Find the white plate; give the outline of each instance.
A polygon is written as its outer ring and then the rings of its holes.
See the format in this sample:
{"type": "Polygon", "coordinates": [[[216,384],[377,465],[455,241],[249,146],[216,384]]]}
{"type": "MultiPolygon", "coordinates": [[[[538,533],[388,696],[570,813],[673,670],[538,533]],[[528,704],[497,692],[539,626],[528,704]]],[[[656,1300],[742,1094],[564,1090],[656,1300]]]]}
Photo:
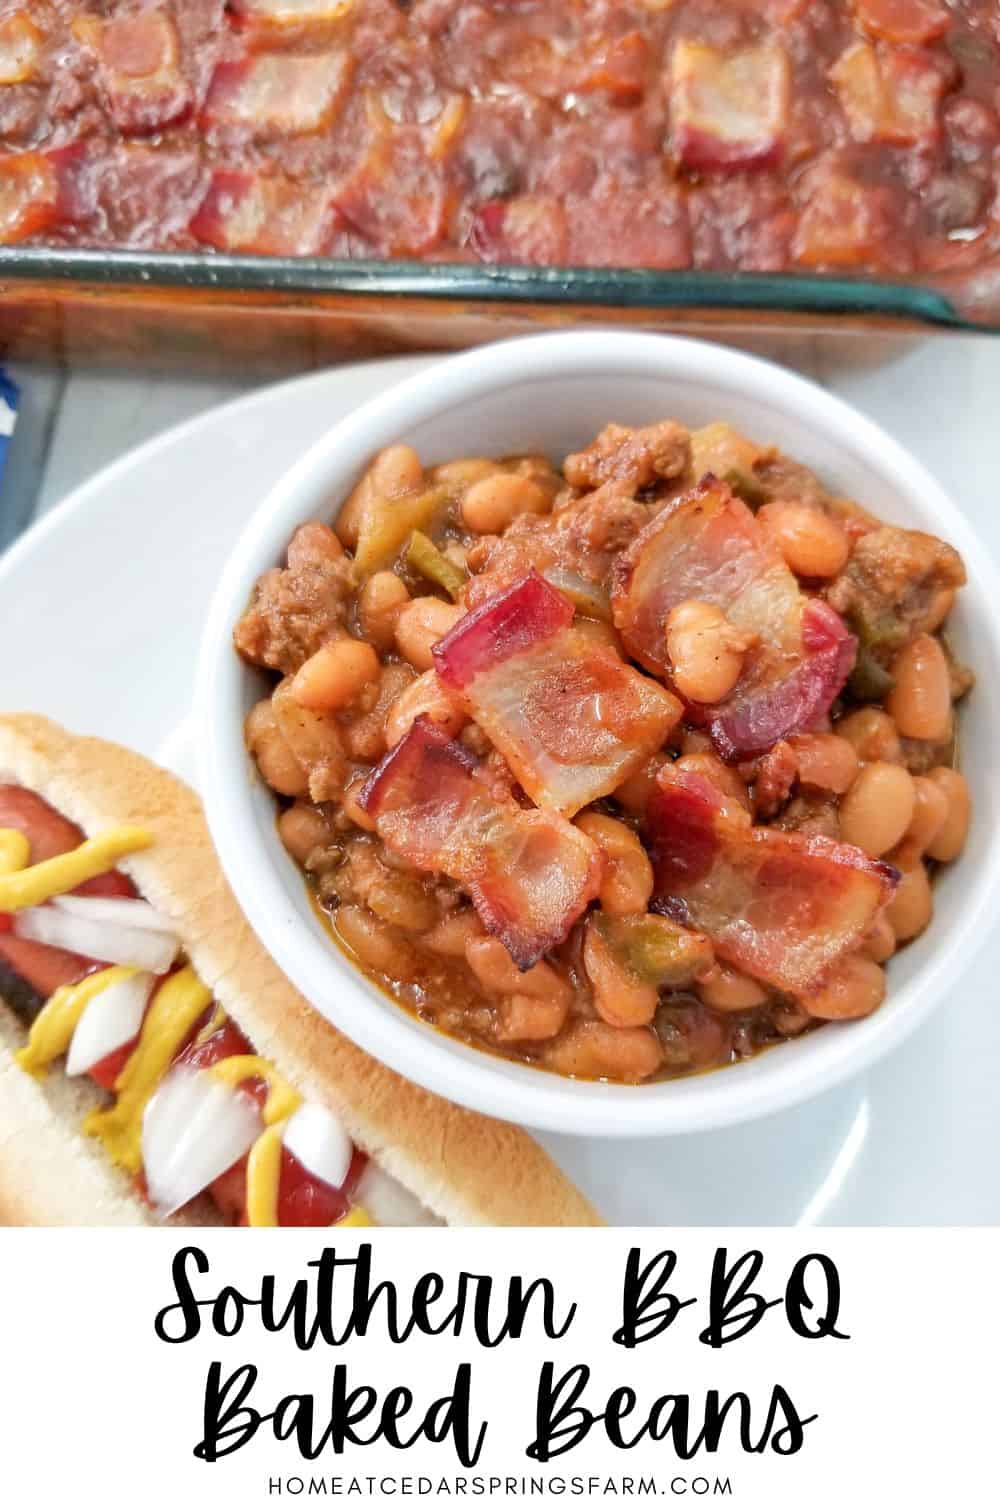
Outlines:
{"type": "MultiPolygon", "coordinates": [[[[413,359],[353,366],[267,389],[182,426],[129,455],[77,491],[0,560],[0,599],[7,624],[2,707],[45,711],[71,727],[122,740],[191,776],[195,733],[189,712],[201,622],[212,587],[248,512],[303,448],[352,407],[426,362],[413,359]]],[[[1000,1136],[1000,1032],[989,945],[961,990],[918,1035],[859,1082],[763,1122],[706,1135],[636,1143],[547,1138],[545,1142],[613,1222],[641,1224],[943,1224],[1000,1222],[1000,1175],[995,1167],[1000,1136]]]]}

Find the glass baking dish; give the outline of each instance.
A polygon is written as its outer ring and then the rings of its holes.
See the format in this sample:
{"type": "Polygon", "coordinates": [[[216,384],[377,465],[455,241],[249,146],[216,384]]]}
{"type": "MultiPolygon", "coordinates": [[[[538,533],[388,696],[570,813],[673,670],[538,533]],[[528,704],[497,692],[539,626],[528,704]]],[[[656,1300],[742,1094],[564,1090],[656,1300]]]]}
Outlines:
{"type": "Polygon", "coordinates": [[[6,357],[198,369],[231,367],[234,358],[262,370],[300,369],[377,353],[461,347],[524,331],[594,322],[663,330],[779,329],[1000,330],[1000,263],[927,285],[865,279],[750,273],[541,268],[537,267],[307,259],[12,247],[0,250],[0,351],[6,357]]]}

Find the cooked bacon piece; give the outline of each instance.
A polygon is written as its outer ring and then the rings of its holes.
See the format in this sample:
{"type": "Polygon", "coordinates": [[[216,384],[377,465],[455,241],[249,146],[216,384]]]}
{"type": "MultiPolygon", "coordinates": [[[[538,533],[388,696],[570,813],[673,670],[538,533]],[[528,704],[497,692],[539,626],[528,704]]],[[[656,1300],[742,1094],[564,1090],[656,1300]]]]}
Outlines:
{"type": "Polygon", "coordinates": [[[238,20],[254,21],[280,27],[318,20],[331,20],[341,18],[352,8],[353,0],[229,0],[229,8],[238,20]]]}
{"type": "Polygon", "coordinates": [[[26,11],[18,11],[0,20],[0,85],[12,85],[31,81],[38,73],[45,41],[45,36],[26,11]]]}
{"type": "Polygon", "coordinates": [[[690,234],[685,196],[666,176],[640,189],[631,189],[617,180],[612,188],[601,184],[588,195],[533,193],[487,202],[477,207],[469,232],[469,245],[478,258],[489,263],[627,267],[675,269],[691,264],[690,234]]]}
{"type": "Polygon", "coordinates": [[[447,687],[461,694],[464,706],[505,758],[522,786],[538,805],[570,817],[592,800],[609,795],[662,743],[681,715],[681,704],[671,694],[624,663],[613,647],[599,644],[572,625],[574,610],[569,601],[535,572],[463,617],[433,649],[437,672],[447,687]]]}
{"type": "Polygon", "coordinates": [[[352,10],[354,0],[230,0],[229,7],[236,25],[253,39],[259,37],[264,41],[276,36],[308,36],[326,32],[340,21],[352,10]]]}
{"type": "Polygon", "coordinates": [[[339,221],[328,189],[308,187],[277,176],[267,176],[246,172],[220,171],[213,174],[207,193],[189,226],[195,238],[220,250],[249,252],[266,255],[320,255],[330,242],[339,221]]]}
{"type": "Polygon", "coordinates": [[[347,51],[335,50],[320,53],[296,54],[283,52],[263,54],[221,63],[214,72],[203,110],[203,120],[207,125],[244,128],[257,138],[313,133],[327,127],[334,120],[345,97],[351,74],[351,60],[347,51]]]}
{"type": "Polygon", "coordinates": [[[709,731],[717,751],[729,762],[761,754],[790,734],[801,732],[814,724],[829,708],[851,674],[857,655],[857,641],[832,609],[819,599],[811,599],[805,603],[801,618],[801,638],[804,655],[790,668],[776,664],[769,653],[759,652],[757,672],[741,683],[727,701],[709,713],[709,731]]]}
{"type": "Polygon", "coordinates": [[[488,263],[509,263],[531,265],[566,264],[569,257],[569,231],[563,204],[552,194],[526,194],[507,199],[487,201],[476,210],[469,233],[471,247],[479,258],[488,263]]]}
{"type": "Polygon", "coordinates": [[[900,237],[899,225],[904,206],[898,188],[860,182],[834,152],[822,155],[799,179],[798,188],[803,204],[791,248],[796,263],[810,267],[848,267],[877,265],[905,272],[912,263],[912,251],[900,237]]]}
{"type": "Polygon", "coordinates": [[[879,38],[893,43],[918,44],[932,41],[944,35],[951,23],[951,13],[937,0],[855,0],[857,15],[864,29],[879,38]]]}
{"type": "Polygon", "coordinates": [[[665,676],[670,667],[664,626],[671,609],[691,598],[712,603],[725,612],[738,630],[757,636],[783,654],[794,654],[800,642],[801,595],[795,579],[745,503],[737,498],[727,484],[710,475],[658,513],[622,554],[612,569],[612,603],[614,619],[630,653],[651,670],[665,676]]]}
{"type": "Polygon", "coordinates": [[[776,741],[807,727],[830,706],[854,664],[857,643],[830,608],[818,600],[805,601],[792,574],[747,507],[723,482],[710,476],[661,511],[619,558],[613,569],[612,604],[614,620],[630,653],[660,676],[670,672],[664,624],[673,608],[691,598],[711,603],[723,611],[738,631],[756,638],[739,681],[724,703],[705,712],[709,731],[720,754],[733,761],[765,753],[776,741]]]}
{"type": "Polygon", "coordinates": [[[334,201],[342,217],[380,253],[387,256],[420,256],[429,251],[444,237],[447,225],[448,190],[441,153],[435,154],[420,129],[410,126],[394,127],[383,116],[367,148],[347,178],[335,190],[334,201]]]}
{"type": "Polygon", "coordinates": [[[0,244],[12,244],[46,232],[60,221],[60,188],[57,172],[49,155],[37,151],[0,157],[0,244]]]}
{"type": "Polygon", "coordinates": [[[573,605],[534,572],[463,618],[433,649],[436,668],[446,686],[466,693],[478,676],[487,675],[530,649],[558,636],[573,621],[573,605]]]}
{"type": "Polygon", "coordinates": [[[82,17],[73,22],[73,32],[79,41],[94,52],[98,61],[100,82],[115,125],[126,134],[150,134],[187,115],[194,105],[193,94],[181,68],[177,31],[170,16],[165,10],[153,9],[104,20],[94,17],[82,17]]]}
{"type": "Polygon", "coordinates": [[[842,54],[829,72],[853,134],[857,141],[906,145],[931,140],[940,132],[939,104],[944,91],[945,77],[935,60],[920,49],[877,48],[866,42],[858,41],[842,54]]]}
{"type": "Polygon", "coordinates": [[[789,114],[790,76],[787,54],[781,46],[771,43],[726,53],[697,41],[682,39],[675,44],[670,65],[670,102],[671,136],[674,151],[682,166],[694,170],[738,170],[776,165],[783,155],[789,114]]]}
{"type": "Polygon", "coordinates": [[[895,890],[899,874],[890,865],[863,855],[856,847],[825,838],[752,827],[727,817],[723,797],[704,777],[667,765],[660,770],[646,813],[646,833],[657,876],[653,907],[711,937],[718,955],[741,970],[790,994],[803,995],[818,987],[831,964],[857,946],[895,890]]]}
{"type": "Polygon", "coordinates": [[[591,195],[577,195],[566,203],[569,224],[569,264],[596,267],[662,269],[681,269],[691,266],[691,240],[687,196],[679,185],[668,178],[664,169],[662,176],[658,170],[642,188],[630,188],[617,179],[599,185],[591,195]]]}
{"type": "Polygon", "coordinates": [[[71,193],[88,224],[99,222],[116,244],[144,249],[174,243],[186,236],[189,222],[204,196],[208,179],[200,150],[195,145],[172,147],[162,143],[132,141],[85,157],[82,171],[73,176],[71,193]]]}
{"type": "Polygon", "coordinates": [[[650,58],[649,42],[641,31],[633,30],[618,36],[597,36],[584,44],[579,77],[576,86],[580,92],[603,91],[623,102],[632,102],[640,97],[645,87],[650,58]]]}
{"type": "Polygon", "coordinates": [[[529,968],[565,938],[577,917],[598,893],[603,859],[592,841],[563,818],[547,812],[521,807],[465,749],[421,717],[369,777],[359,799],[387,847],[423,870],[445,874],[463,886],[488,932],[500,939],[522,971],[529,968]]]}

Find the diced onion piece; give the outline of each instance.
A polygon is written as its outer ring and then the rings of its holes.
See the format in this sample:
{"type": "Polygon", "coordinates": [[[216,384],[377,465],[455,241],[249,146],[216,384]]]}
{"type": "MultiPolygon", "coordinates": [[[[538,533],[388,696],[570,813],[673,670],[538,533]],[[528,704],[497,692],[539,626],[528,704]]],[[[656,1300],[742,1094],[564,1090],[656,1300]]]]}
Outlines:
{"type": "Polygon", "coordinates": [[[25,909],[17,913],[15,920],[15,935],[104,962],[147,970],[155,974],[167,973],[180,950],[178,940],[169,934],[133,928],[77,916],[54,905],[44,905],[25,909]]]}
{"type": "Polygon", "coordinates": [[[298,1108],[287,1123],[283,1137],[283,1145],[311,1175],[339,1189],[347,1177],[353,1154],[353,1144],[347,1132],[334,1114],[321,1106],[306,1102],[298,1108]]]}
{"type": "Polygon", "coordinates": [[[70,1076],[79,1076],[132,1040],[139,1033],[154,979],[150,973],[137,973],[110,985],[93,998],[86,1007],[73,1035],[66,1062],[66,1073],[70,1076]]]}
{"type": "Polygon", "coordinates": [[[170,920],[144,900],[131,898],[65,895],[54,898],[53,904],[73,915],[96,921],[106,921],[119,926],[142,929],[151,932],[173,933],[173,926],[170,920]]]}
{"type": "Polygon", "coordinates": [[[376,1224],[382,1227],[431,1227],[439,1222],[420,1201],[372,1159],[366,1164],[353,1195],[354,1203],[364,1208],[376,1224]]]}
{"type": "Polygon", "coordinates": [[[150,1200],[156,1212],[166,1218],[196,1197],[247,1153],[263,1129],[259,1111],[245,1094],[195,1068],[180,1065],[171,1070],[147,1104],[142,1124],[142,1158],[150,1200]]]}

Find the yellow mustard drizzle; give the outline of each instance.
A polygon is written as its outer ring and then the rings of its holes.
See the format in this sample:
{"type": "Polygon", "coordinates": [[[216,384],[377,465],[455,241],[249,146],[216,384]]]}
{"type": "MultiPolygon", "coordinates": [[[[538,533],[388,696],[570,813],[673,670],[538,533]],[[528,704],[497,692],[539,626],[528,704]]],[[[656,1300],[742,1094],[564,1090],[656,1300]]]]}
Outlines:
{"type": "Polygon", "coordinates": [[[10,913],[45,902],[53,897],[68,893],[86,881],[111,870],[123,856],[148,848],[154,837],[144,829],[124,825],[85,841],[74,850],[35,864],[0,873],[0,912],[10,913]]]}
{"type": "MultiPolygon", "coordinates": [[[[247,1219],[249,1227],[278,1227],[278,1201],[281,1171],[281,1159],[286,1120],[267,1127],[252,1147],[247,1159],[247,1219]]],[[[331,1227],[374,1227],[374,1221],[363,1207],[356,1206],[331,1227]]]]}
{"type": "MultiPolygon", "coordinates": [[[[268,1097],[261,1113],[265,1129],[251,1148],[247,1160],[247,1220],[250,1227],[277,1227],[283,1139],[286,1122],[302,1103],[301,1096],[283,1077],[273,1063],[257,1055],[240,1055],[223,1059],[208,1070],[208,1074],[234,1087],[246,1080],[260,1078],[268,1084],[268,1097]]],[[[355,1206],[335,1227],[370,1227],[374,1222],[364,1209],[355,1206]]]]}
{"type": "Polygon", "coordinates": [[[97,971],[75,984],[62,986],[55,991],[35,1019],[30,1029],[26,1045],[15,1054],[15,1059],[22,1069],[37,1079],[43,1078],[49,1065],[68,1051],[74,1032],[90,1002],[107,988],[139,972],[133,967],[114,966],[97,971]]]}
{"type": "Polygon", "coordinates": [[[116,1084],[117,1098],[111,1109],[92,1111],[83,1122],[83,1133],[100,1138],[112,1161],[135,1174],[142,1166],[141,1145],[142,1118],[146,1103],[172,1065],[176,1054],[195,1023],[211,1002],[211,994],[190,965],[166,978],[153,997],[136,1049],[129,1058],[116,1084]]]}
{"type": "MultiPolygon", "coordinates": [[[[94,1110],[83,1120],[83,1133],[100,1139],[113,1163],[135,1174],[141,1169],[142,1120],[147,1102],[172,1065],[180,1046],[213,999],[190,965],[163,980],[147,1011],[137,1045],[115,1085],[117,1098],[111,1108],[94,1110]]],[[[154,840],[145,830],[124,825],[84,842],[76,850],[30,866],[30,841],[17,829],[0,829],[0,912],[14,912],[71,891],[88,879],[111,870],[122,856],[148,847],[154,840]]],[[[233,1089],[246,1080],[261,1079],[269,1086],[261,1117],[265,1127],[247,1158],[247,1219],[253,1227],[277,1227],[284,1125],[302,1102],[300,1095],[268,1060],[250,1053],[222,1059],[206,1072],[233,1089]]],[[[26,1045],[16,1053],[16,1061],[30,1075],[42,1079],[49,1065],[68,1051],[75,1031],[89,1003],[106,989],[138,972],[134,967],[110,966],[55,991],[32,1023],[26,1045]]],[[[216,1000],[211,1015],[195,1036],[195,1045],[205,1041],[228,1020],[225,1008],[216,1000]]],[[[369,1213],[356,1206],[334,1227],[373,1227],[369,1213]]]]}
{"type": "Polygon", "coordinates": [[[282,1122],[267,1127],[252,1147],[247,1160],[247,1196],[246,1209],[248,1226],[253,1227],[278,1227],[278,1202],[284,1129],[286,1125],[282,1122]]]}
{"type": "Polygon", "coordinates": [[[241,1054],[225,1058],[211,1066],[207,1071],[207,1076],[236,1087],[241,1082],[256,1079],[266,1082],[268,1086],[268,1096],[262,1110],[262,1121],[268,1126],[280,1123],[287,1119],[302,1103],[301,1095],[285,1080],[273,1063],[256,1054],[241,1054]]]}
{"type": "Polygon", "coordinates": [[[355,1206],[340,1220],[332,1227],[339,1228],[356,1228],[375,1227],[375,1222],[364,1208],[360,1206],[355,1206]]]}
{"type": "Polygon", "coordinates": [[[15,829],[0,828],[0,875],[16,873],[22,870],[28,865],[30,857],[30,842],[23,833],[15,829]]]}
{"type": "Polygon", "coordinates": [[[239,1055],[224,1059],[208,1070],[208,1074],[234,1087],[248,1079],[261,1079],[268,1084],[267,1099],[262,1111],[262,1119],[266,1127],[251,1149],[247,1161],[247,1219],[250,1227],[277,1227],[282,1143],[285,1122],[301,1104],[301,1097],[269,1061],[256,1055],[239,1055]]]}

